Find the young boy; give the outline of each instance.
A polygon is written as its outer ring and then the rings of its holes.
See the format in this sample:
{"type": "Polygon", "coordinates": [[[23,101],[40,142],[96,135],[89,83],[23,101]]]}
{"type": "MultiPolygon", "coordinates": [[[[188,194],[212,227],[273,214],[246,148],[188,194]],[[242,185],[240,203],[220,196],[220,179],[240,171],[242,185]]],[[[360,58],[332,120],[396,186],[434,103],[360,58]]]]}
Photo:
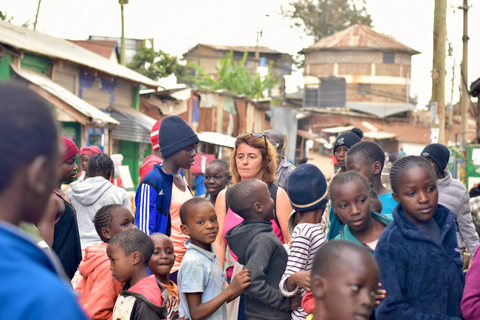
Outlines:
{"type": "Polygon", "coordinates": [[[372,313],[374,308],[374,299],[380,274],[378,266],[371,254],[362,246],[342,240],[328,242],[317,251],[311,274],[311,286],[313,295],[315,299],[315,307],[313,315],[311,315],[306,319],[323,320],[338,320],[361,319],[368,319],[372,313]]]}
{"type": "Polygon", "coordinates": [[[392,195],[392,191],[384,187],[381,181],[382,172],[385,161],[385,153],[379,145],[370,141],[363,141],[356,144],[348,150],[346,161],[346,167],[347,171],[353,170],[359,172],[366,177],[371,186],[377,193],[379,198],[382,203],[382,214],[386,215],[390,215],[398,203],[395,200],[392,195]]]}
{"type": "Polygon", "coordinates": [[[173,281],[169,279],[171,269],[175,261],[175,257],[173,244],[169,237],[160,233],[155,233],[150,236],[154,244],[154,250],[148,266],[151,273],[167,288],[169,295],[169,299],[167,302],[167,320],[174,320],[179,319],[179,309],[180,299],[178,286],[173,281]]]}
{"type": "Polygon", "coordinates": [[[256,179],[250,179],[239,182],[230,189],[227,200],[232,210],[244,219],[242,223],[227,232],[225,236],[232,251],[238,258],[238,262],[251,271],[251,286],[246,289],[246,314],[249,319],[290,319],[290,311],[300,307],[301,296],[297,295],[293,297],[284,297],[279,288],[279,284],[286,267],[288,256],[282,244],[273,232],[270,220],[274,219],[274,203],[265,183],[256,179]]]}
{"type": "Polygon", "coordinates": [[[225,290],[225,281],[222,269],[213,248],[212,244],[215,240],[218,232],[218,223],[214,207],[209,201],[203,198],[194,198],[184,203],[180,209],[181,227],[182,232],[191,238],[185,243],[188,249],[180,265],[178,282],[180,291],[180,315],[192,320],[203,319],[211,320],[216,319],[226,319],[226,302],[230,302],[242,293],[250,284],[250,270],[243,269],[232,281],[230,285],[225,290]]]}
{"type": "Polygon", "coordinates": [[[54,261],[34,243],[32,237],[17,227],[22,221],[36,225],[44,215],[54,186],[57,181],[57,169],[60,163],[59,139],[57,128],[50,105],[31,90],[19,84],[4,82],[0,84],[0,249],[2,255],[0,262],[0,319],[87,319],[77,303],[71,287],[59,277],[54,261]]]}
{"type": "MultiPolygon", "coordinates": [[[[297,167],[290,176],[287,186],[287,191],[292,207],[299,216],[299,220],[293,232],[286,269],[283,275],[279,286],[283,295],[288,297],[293,295],[298,292],[304,295],[307,289],[310,290],[310,273],[315,255],[317,251],[326,241],[321,222],[328,199],[328,187],[327,182],[323,174],[316,166],[309,164],[304,164],[297,167]]],[[[301,307],[292,311],[292,319],[297,320],[302,320],[309,315],[301,307]]]]}
{"type": "Polygon", "coordinates": [[[147,265],[154,250],[154,245],[150,237],[143,232],[137,229],[133,229],[115,235],[109,242],[107,249],[107,253],[110,260],[112,273],[113,277],[120,282],[125,282],[121,292],[116,301],[112,319],[130,320],[137,319],[165,319],[167,315],[166,303],[168,300],[168,292],[153,275],[149,276],[147,269],[147,265]]]}
{"type": "Polygon", "coordinates": [[[466,248],[473,255],[479,243],[479,237],[477,233],[472,219],[471,210],[469,203],[469,195],[467,190],[463,183],[453,178],[449,172],[445,171],[450,157],[450,152],[446,146],[438,143],[432,143],[423,149],[421,156],[427,159],[432,166],[437,177],[437,184],[439,196],[438,203],[448,208],[455,216],[455,223],[459,248],[462,257],[466,248]]]}

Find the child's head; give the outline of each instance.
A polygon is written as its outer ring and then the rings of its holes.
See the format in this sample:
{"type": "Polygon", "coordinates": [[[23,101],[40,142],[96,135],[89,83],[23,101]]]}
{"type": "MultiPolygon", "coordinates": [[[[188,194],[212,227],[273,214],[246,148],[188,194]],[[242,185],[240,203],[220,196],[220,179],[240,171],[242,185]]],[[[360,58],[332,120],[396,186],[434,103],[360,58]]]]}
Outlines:
{"type": "Polygon", "coordinates": [[[359,231],[364,230],[370,221],[371,217],[371,198],[369,185],[365,177],[355,171],[346,171],[348,172],[338,174],[333,177],[330,183],[330,198],[332,202],[333,210],[340,220],[347,225],[353,230],[359,231]]]}
{"type": "Polygon", "coordinates": [[[53,117],[51,107],[33,91],[22,85],[10,82],[1,82],[0,88],[0,198],[4,198],[11,206],[16,200],[18,204],[11,212],[15,216],[0,215],[0,219],[16,225],[22,220],[36,224],[42,217],[54,186],[57,182],[57,169],[60,163],[59,137],[58,136],[57,125],[53,117]],[[13,199],[11,195],[19,195],[18,199],[13,199]]]}
{"type": "Polygon", "coordinates": [[[164,159],[172,158],[168,161],[172,161],[176,166],[183,168],[188,169],[193,165],[195,155],[196,155],[195,147],[199,142],[199,138],[193,130],[181,117],[174,115],[162,119],[159,131],[159,142],[161,153],[164,159]]]}
{"type": "Polygon", "coordinates": [[[174,247],[172,242],[169,237],[161,233],[156,233],[149,235],[154,244],[154,250],[148,265],[150,272],[161,278],[168,278],[171,269],[175,261],[174,247]]]}
{"type": "MultiPolygon", "coordinates": [[[[339,135],[335,141],[333,148],[333,153],[338,163],[341,168],[345,168],[345,160],[347,152],[351,147],[361,141],[361,137],[357,133],[349,131],[350,132],[345,132],[339,135]]],[[[363,137],[363,132],[362,135],[363,137]]]]}
{"type": "Polygon", "coordinates": [[[369,141],[363,141],[351,147],[348,151],[346,161],[346,169],[349,171],[353,170],[359,172],[366,177],[371,184],[376,179],[380,179],[385,160],[385,154],[382,148],[376,143],[369,141]]]}
{"type": "Polygon", "coordinates": [[[78,148],[73,141],[61,135],[63,142],[64,151],[62,157],[61,164],[59,168],[59,174],[62,182],[69,183],[73,182],[76,178],[77,172],[78,167],[76,163],[79,151],[78,148]]]}
{"type": "Polygon", "coordinates": [[[110,259],[112,274],[119,282],[129,282],[135,274],[140,271],[145,271],[154,250],[154,245],[152,239],[142,231],[137,229],[132,229],[115,235],[110,241],[107,248],[107,254],[110,259]]]}
{"type": "Polygon", "coordinates": [[[219,227],[215,210],[211,202],[203,198],[192,198],[183,204],[180,209],[180,216],[182,224],[181,229],[184,234],[190,236],[192,243],[209,251],[211,247],[210,245],[214,242],[218,232],[219,227]]]}
{"type": "Polygon", "coordinates": [[[119,204],[112,204],[101,207],[96,213],[93,220],[94,225],[97,232],[103,242],[107,243],[116,235],[127,230],[137,229],[133,215],[130,211],[123,206],[119,204]]]}
{"type": "Polygon", "coordinates": [[[204,184],[207,191],[212,197],[216,197],[220,191],[224,189],[228,183],[230,179],[229,167],[228,163],[219,159],[217,159],[212,161],[206,166],[204,180],[204,184]]]}
{"type": "Polygon", "coordinates": [[[450,157],[450,152],[447,147],[442,144],[437,143],[433,143],[426,146],[421,153],[421,156],[427,159],[432,166],[438,178],[442,178],[450,157]]]}
{"type": "Polygon", "coordinates": [[[99,176],[103,177],[108,180],[109,180],[113,177],[115,172],[114,168],[114,164],[112,160],[108,155],[103,153],[98,153],[100,154],[95,154],[90,157],[88,161],[88,168],[87,172],[89,177],[95,177],[99,176]]]}
{"type": "Polygon", "coordinates": [[[227,196],[227,200],[232,211],[239,215],[247,222],[269,221],[274,218],[275,203],[271,197],[267,185],[263,182],[257,179],[249,179],[239,182],[229,189],[227,196]]]}
{"type": "Polygon", "coordinates": [[[328,242],[319,249],[316,254],[311,273],[311,287],[315,302],[314,318],[320,320],[334,319],[338,320],[357,319],[368,319],[373,311],[375,299],[375,293],[377,289],[380,272],[377,264],[371,254],[363,247],[354,243],[340,240],[337,240],[328,242]]]}
{"type": "Polygon", "coordinates": [[[375,189],[374,189],[370,187],[371,205],[371,210],[377,212],[377,213],[381,213],[383,209],[383,205],[381,201],[378,196],[378,194],[375,189]]]}
{"type": "Polygon", "coordinates": [[[393,197],[401,206],[406,217],[414,223],[419,223],[426,222],[432,219],[437,207],[438,201],[438,190],[436,184],[437,177],[432,167],[427,160],[419,156],[406,156],[395,162],[390,171],[390,179],[393,192],[393,197]]]}
{"type": "Polygon", "coordinates": [[[88,162],[89,158],[95,154],[97,154],[102,153],[100,149],[96,146],[86,146],[88,147],[84,147],[80,148],[80,152],[79,153],[81,170],[88,172],[88,162]]]}
{"type": "Polygon", "coordinates": [[[326,204],[328,203],[328,187],[327,182],[322,172],[317,166],[310,164],[302,164],[292,171],[287,182],[287,193],[292,207],[295,211],[300,213],[312,211],[318,211],[320,208],[320,214],[322,214],[326,204]]]}

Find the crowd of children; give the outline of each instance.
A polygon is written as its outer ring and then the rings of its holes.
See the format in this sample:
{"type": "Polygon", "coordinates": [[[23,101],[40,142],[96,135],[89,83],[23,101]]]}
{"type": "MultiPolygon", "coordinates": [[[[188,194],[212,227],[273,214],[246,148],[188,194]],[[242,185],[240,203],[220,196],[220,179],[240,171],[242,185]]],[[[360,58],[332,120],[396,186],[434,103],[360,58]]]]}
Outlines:
{"type": "Polygon", "coordinates": [[[182,170],[192,167],[198,136],[180,117],[170,115],[154,126],[159,135],[152,135],[156,157],[163,156],[163,162],[150,162],[140,170],[144,176],[136,195],[136,212],[134,216],[124,192],[109,182],[114,170],[112,159],[97,150],[80,151],[72,141],[59,135],[49,108],[36,94],[21,85],[2,83],[0,89],[0,151],[0,248],[4,256],[0,261],[0,319],[252,319],[337,320],[350,319],[480,319],[480,258],[475,253],[479,238],[474,232],[466,189],[445,171],[449,153],[446,147],[436,144],[428,145],[420,156],[405,156],[394,163],[390,171],[391,191],[380,180],[386,155],[378,144],[362,140],[362,134],[356,130],[339,135],[333,149],[340,168],[329,183],[316,165],[303,164],[295,168],[285,164],[279,172],[276,167],[286,159],[276,154],[283,142],[276,131],[244,134],[238,137],[230,165],[218,159],[206,166],[204,184],[209,196],[194,198],[182,170]],[[75,181],[79,152],[86,173],[82,181],[74,182],[65,194],[60,183],[75,181]],[[470,269],[464,277],[462,254],[464,250],[474,256],[470,269]],[[330,226],[324,223],[325,212],[330,212],[330,226]],[[282,176],[280,186],[275,181],[275,174],[282,176]],[[20,227],[36,237],[28,236],[20,227]]]}

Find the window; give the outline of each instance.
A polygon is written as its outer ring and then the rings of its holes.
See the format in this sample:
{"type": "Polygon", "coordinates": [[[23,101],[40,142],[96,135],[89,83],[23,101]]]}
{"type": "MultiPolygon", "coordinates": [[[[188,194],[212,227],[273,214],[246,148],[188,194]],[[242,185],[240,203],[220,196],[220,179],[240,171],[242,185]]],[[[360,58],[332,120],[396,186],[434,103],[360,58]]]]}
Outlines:
{"type": "Polygon", "coordinates": [[[371,84],[358,84],[357,89],[357,95],[361,97],[370,97],[371,91],[371,84]]]}
{"type": "Polygon", "coordinates": [[[395,60],[395,56],[394,52],[383,52],[383,63],[393,64],[395,60]]]}

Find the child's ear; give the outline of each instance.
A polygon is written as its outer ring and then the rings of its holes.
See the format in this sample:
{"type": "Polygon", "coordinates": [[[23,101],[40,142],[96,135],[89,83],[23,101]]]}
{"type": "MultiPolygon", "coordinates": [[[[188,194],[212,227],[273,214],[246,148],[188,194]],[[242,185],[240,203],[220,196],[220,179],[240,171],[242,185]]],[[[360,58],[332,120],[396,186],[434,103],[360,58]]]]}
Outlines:
{"type": "Polygon", "coordinates": [[[397,200],[397,203],[401,203],[400,202],[398,195],[394,192],[392,192],[392,197],[393,197],[396,202],[397,200]]]}
{"type": "Polygon", "coordinates": [[[314,297],[317,298],[323,299],[328,288],[328,281],[324,278],[319,275],[315,275],[312,279],[311,289],[314,297]]]}
{"type": "Polygon", "coordinates": [[[141,256],[140,252],[136,251],[131,254],[132,263],[135,265],[140,263],[141,261],[141,256]]]}
{"type": "Polygon", "coordinates": [[[376,175],[380,174],[382,171],[382,166],[380,162],[379,161],[375,161],[372,166],[373,172],[376,175]]]}
{"type": "Polygon", "coordinates": [[[181,224],[180,228],[183,234],[184,234],[188,236],[189,236],[189,231],[187,226],[183,224],[181,224]]]}
{"type": "Polygon", "coordinates": [[[104,227],[104,228],[101,229],[101,233],[103,238],[106,239],[110,240],[112,238],[111,234],[110,229],[104,227]]]}
{"type": "Polygon", "coordinates": [[[260,213],[263,212],[263,209],[260,203],[261,202],[255,202],[253,208],[254,206],[254,209],[256,213],[260,213]]]}

